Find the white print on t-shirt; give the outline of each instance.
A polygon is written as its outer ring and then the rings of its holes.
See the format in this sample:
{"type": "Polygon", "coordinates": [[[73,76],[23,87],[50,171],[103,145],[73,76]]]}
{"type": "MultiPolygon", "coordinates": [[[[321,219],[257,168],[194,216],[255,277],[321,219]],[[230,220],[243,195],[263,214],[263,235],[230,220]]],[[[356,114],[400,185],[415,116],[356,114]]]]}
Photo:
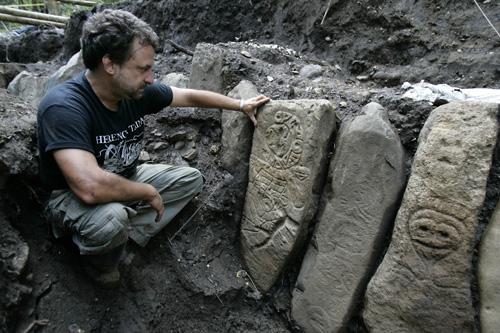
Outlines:
{"type": "Polygon", "coordinates": [[[140,126],[144,124],[144,118],[142,117],[136,121],[132,124],[127,127],[128,129],[115,133],[107,135],[102,135],[96,136],[96,143],[99,144],[105,144],[120,140],[125,140],[129,133],[132,133],[137,130],[140,126]]]}
{"type": "Polygon", "coordinates": [[[105,148],[100,150],[98,156],[105,158],[102,167],[106,170],[115,173],[121,173],[134,163],[137,160],[144,145],[142,141],[142,133],[139,135],[134,135],[131,139],[126,140],[130,130],[130,132],[134,132],[144,123],[144,119],[142,117],[134,123],[128,126],[128,129],[126,130],[108,135],[104,135],[96,136],[96,143],[104,146],[105,148]]]}

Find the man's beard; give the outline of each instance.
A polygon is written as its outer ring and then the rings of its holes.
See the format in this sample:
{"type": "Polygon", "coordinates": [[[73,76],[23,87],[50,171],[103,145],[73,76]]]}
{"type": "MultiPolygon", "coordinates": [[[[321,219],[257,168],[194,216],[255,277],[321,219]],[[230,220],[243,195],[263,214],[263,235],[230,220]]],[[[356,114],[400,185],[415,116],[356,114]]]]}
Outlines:
{"type": "Polygon", "coordinates": [[[136,89],[137,88],[133,88],[126,83],[121,83],[124,81],[119,80],[117,81],[120,94],[123,99],[132,99],[137,100],[143,97],[145,88],[146,88],[147,84],[145,83],[140,87],[136,89]]]}

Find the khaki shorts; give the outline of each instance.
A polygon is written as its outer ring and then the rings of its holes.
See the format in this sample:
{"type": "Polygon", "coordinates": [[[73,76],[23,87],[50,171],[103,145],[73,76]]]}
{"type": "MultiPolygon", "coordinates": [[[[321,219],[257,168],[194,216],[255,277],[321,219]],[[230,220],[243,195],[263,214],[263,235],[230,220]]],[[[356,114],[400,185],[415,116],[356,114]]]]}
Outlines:
{"type": "Polygon", "coordinates": [[[87,205],[80,200],[69,190],[57,190],[52,192],[44,214],[51,224],[54,235],[57,238],[70,234],[74,242],[79,248],[81,255],[97,254],[104,253],[126,242],[129,237],[141,246],[145,246],[150,239],[166,226],[191,199],[201,191],[203,183],[202,175],[198,170],[190,167],[176,166],[157,164],[143,164],[138,167],[136,173],[128,179],[133,181],[151,184],[158,190],[163,199],[165,211],[159,223],[154,222],[157,213],[148,206],[141,206],[139,202],[127,203],[117,202],[95,205],[87,205]]]}

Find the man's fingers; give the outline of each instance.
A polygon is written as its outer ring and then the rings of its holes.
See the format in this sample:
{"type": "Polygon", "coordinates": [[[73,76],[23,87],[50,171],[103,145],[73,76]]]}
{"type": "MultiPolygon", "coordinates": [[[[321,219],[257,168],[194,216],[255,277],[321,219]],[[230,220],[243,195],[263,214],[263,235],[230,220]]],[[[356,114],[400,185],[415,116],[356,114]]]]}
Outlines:
{"type": "Polygon", "coordinates": [[[245,106],[242,108],[247,115],[255,126],[257,126],[257,121],[255,115],[257,107],[258,108],[266,103],[270,101],[270,98],[264,95],[261,95],[254,97],[244,101],[243,105],[245,106]]]}
{"type": "Polygon", "coordinates": [[[253,111],[248,114],[250,119],[255,127],[257,126],[257,121],[255,116],[253,112],[253,111]]]}

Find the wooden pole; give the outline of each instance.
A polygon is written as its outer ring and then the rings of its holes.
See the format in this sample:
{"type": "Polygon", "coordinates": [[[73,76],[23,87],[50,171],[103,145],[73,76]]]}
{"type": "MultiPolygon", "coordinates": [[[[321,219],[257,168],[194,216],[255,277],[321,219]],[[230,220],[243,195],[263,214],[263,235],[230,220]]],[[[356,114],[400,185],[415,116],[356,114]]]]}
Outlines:
{"type": "Polygon", "coordinates": [[[58,0],[59,2],[72,4],[77,5],[88,6],[92,7],[98,4],[94,1],[80,0],[58,0]]]}
{"type": "Polygon", "coordinates": [[[59,27],[65,27],[64,23],[52,21],[42,20],[24,17],[17,16],[6,14],[0,13],[0,21],[5,21],[24,24],[35,25],[49,25],[59,27]]]}
{"type": "Polygon", "coordinates": [[[53,15],[30,11],[17,9],[1,6],[0,7],[0,13],[9,14],[15,16],[30,18],[41,20],[53,21],[62,23],[66,23],[69,19],[68,17],[53,15]]]}

